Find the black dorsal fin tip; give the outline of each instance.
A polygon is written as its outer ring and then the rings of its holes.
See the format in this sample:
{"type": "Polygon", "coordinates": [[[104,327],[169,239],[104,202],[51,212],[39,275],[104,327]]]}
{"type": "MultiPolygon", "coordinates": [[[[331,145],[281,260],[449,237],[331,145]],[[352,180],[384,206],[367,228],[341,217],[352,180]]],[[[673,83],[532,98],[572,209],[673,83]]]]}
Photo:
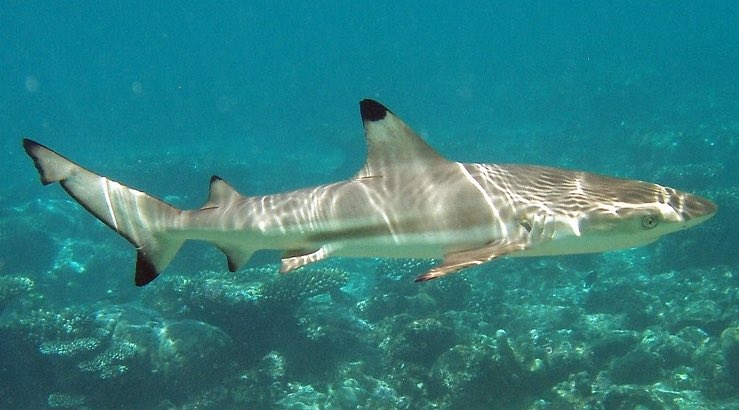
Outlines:
{"type": "Polygon", "coordinates": [[[386,107],[376,101],[369,99],[365,99],[360,102],[360,111],[363,122],[370,122],[379,121],[385,118],[385,117],[389,111],[386,107]]]}
{"type": "Polygon", "coordinates": [[[211,184],[216,181],[223,181],[223,179],[216,175],[212,175],[210,179],[210,184],[211,184]]]}

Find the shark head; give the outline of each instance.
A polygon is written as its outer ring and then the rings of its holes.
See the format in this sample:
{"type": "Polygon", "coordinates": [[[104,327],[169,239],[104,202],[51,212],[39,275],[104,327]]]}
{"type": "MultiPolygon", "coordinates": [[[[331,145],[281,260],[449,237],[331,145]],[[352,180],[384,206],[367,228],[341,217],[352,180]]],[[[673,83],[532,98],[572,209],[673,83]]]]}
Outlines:
{"type": "Polygon", "coordinates": [[[709,200],[699,196],[655,184],[638,181],[623,181],[625,190],[611,192],[612,197],[608,199],[600,198],[590,210],[581,214],[578,221],[579,230],[583,237],[594,241],[590,244],[605,248],[611,248],[615,245],[622,248],[641,246],[652,242],[667,234],[683,230],[700,224],[711,218],[717,212],[717,206],[709,200]]]}
{"type": "Polygon", "coordinates": [[[701,224],[713,216],[717,210],[716,204],[699,196],[653,183],[609,177],[591,173],[536,166],[508,166],[503,177],[517,185],[516,195],[511,195],[512,201],[518,209],[517,217],[520,225],[530,233],[532,242],[538,242],[524,251],[521,256],[535,256],[600,252],[616,249],[637,247],[651,243],[665,235],[701,224]]]}

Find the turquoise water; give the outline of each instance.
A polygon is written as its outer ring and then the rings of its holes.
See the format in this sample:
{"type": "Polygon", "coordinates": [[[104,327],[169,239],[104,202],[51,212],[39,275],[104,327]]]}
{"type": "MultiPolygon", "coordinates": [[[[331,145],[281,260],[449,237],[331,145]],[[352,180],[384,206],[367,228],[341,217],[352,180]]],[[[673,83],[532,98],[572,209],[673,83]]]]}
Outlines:
{"type": "Polygon", "coordinates": [[[733,219],[739,212],[739,27],[739,5],[719,1],[702,4],[659,2],[481,3],[465,5],[364,2],[344,5],[177,2],[158,5],[24,2],[0,4],[0,170],[4,175],[0,199],[0,408],[259,408],[302,409],[383,408],[622,409],[631,408],[739,408],[739,234],[733,219]],[[134,249],[75,203],[57,186],[43,187],[19,142],[29,136],[96,171],[184,207],[198,207],[206,200],[209,176],[217,173],[244,194],[265,194],[346,179],[362,165],[366,151],[357,104],[361,98],[376,98],[404,119],[444,156],[458,161],[543,164],[656,182],[712,198],[720,212],[706,223],[643,248],[592,255],[499,260],[438,281],[415,285],[413,279],[433,264],[433,260],[333,259],[283,277],[277,274],[278,253],[260,252],[242,271],[228,274],[222,254],[203,244],[187,244],[164,274],[144,289],[133,286],[134,249]]]}

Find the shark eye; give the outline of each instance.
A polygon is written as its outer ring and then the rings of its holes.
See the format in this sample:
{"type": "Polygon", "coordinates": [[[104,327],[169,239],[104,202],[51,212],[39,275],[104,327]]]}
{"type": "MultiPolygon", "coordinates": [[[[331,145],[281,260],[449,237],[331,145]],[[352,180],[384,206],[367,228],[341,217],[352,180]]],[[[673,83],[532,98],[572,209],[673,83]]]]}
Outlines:
{"type": "Polygon", "coordinates": [[[642,222],[642,227],[645,229],[651,229],[657,226],[659,222],[659,218],[657,215],[651,214],[643,217],[642,222]]]}

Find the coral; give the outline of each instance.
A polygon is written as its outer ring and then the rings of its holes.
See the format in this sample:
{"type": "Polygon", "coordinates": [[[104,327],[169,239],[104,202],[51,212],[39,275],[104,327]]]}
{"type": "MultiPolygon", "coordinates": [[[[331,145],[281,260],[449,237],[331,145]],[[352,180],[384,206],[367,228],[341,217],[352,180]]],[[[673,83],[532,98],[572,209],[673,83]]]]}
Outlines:
{"type": "Polygon", "coordinates": [[[157,325],[153,325],[151,333],[152,337],[148,345],[142,347],[148,352],[151,368],[168,382],[188,385],[208,384],[206,377],[208,373],[223,368],[228,364],[230,350],[231,338],[218,328],[202,322],[191,320],[179,320],[175,321],[163,321],[157,325]]]}
{"type": "Polygon", "coordinates": [[[337,384],[329,386],[327,393],[327,407],[332,408],[343,409],[358,408],[361,404],[366,402],[367,398],[367,393],[364,388],[360,385],[358,381],[352,378],[348,378],[337,384]]]}
{"type": "Polygon", "coordinates": [[[729,372],[733,375],[733,379],[736,384],[739,385],[739,326],[726,328],[721,334],[721,348],[723,356],[726,361],[726,365],[729,372]]]}
{"type": "Polygon", "coordinates": [[[304,385],[297,383],[289,383],[289,392],[275,403],[277,409],[294,410],[317,410],[325,408],[325,403],[327,398],[326,394],[316,391],[314,387],[310,385],[304,385]]]}
{"type": "Polygon", "coordinates": [[[270,351],[260,360],[259,367],[259,372],[260,376],[271,382],[283,379],[286,373],[286,360],[283,355],[276,351],[270,351]]]}
{"type": "Polygon", "coordinates": [[[356,312],[370,322],[377,322],[386,318],[391,318],[405,311],[409,311],[411,303],[410,297],[391,292],[387,292],[383,291],[376,294],[371,295],[366,299],[359,302],[355,307],[356,312]]]}
{"type": "Polygon", "coordinates": [[[109,379],[118,377],[128,370],[128,365],[124,364],[137,353],[139,347],[134,343],[127,341],[115,340],[107,349],[96,356],[92,359],[78,363],[77,366],[81,371],[94,373],[101,379],[109,379]]]}
{"type": "Polygon", "coordinates": [[[327,268],[320,270],[300,270],[279,276],[278,278],[265,284],[262,293],[265,300],[272,303],[284,305],[293,305],[310,297],[321,294],[326,293],[336,292],[347,283],[348,279],[347,273],[341,269],[333,268],[327,268]]]}
{"type": "Polygon", "coordinates": [[[86,337],[90,335],[94,326],[94,320],[93,316],[90,312],[78,307],[67,307],[59,311],[40,309],[33,310],[22,315],[15,321],[12,327],[17,331],[22,331],[25,337],[39,344],[46,342],[58,342],[71,341],[86,337]]]}
{"type": "Polygon", "coordinates": [[[50,408],[77,409],[85,409],[86,396],[82,395],[77,395],[61,393],[51,393],[47,399],[47,403],[50,408]]]}
{"type": "Polygon", "coordinates": [[[624,330],[608,330],[600,334],[594,334],[592,343],[590,345],[590,349],[596,362],[601,363],[605,362],[615,356],[620,356],[632,350],[639,343],[639,335],[637,332],[624,330]]]}
{"type": "Polygon", "coordinates": [[[410,292],[414,292],[417,287],[413,285],[413,278],[421,274],[430,268],[434,262],[426,259],[379,259],[376,264],[375,273],[383,287],[388,287],[395,283],[401,289],[405,289],[410,292]]]}
{"type": "Polygon", "coordinates": [[[639,289],[634,288],[633,285],[626,283],[601,283],[591,288],[586,297],[585,302],[585,308],[590,313],[625,314],[631,327],[637,329],[641,329],[657,322],[658,320],[654,305],[658,302],[658,298],[639,289]]]}
{"type": "MultiPolygon", "coordinates": [[[[44,226],[47,222],[51,224],[51,218],[49,205],[55,201],[42,201],[38,200],[29,202],[21,206],[9,209],[1,209],[8,213],[0,219],[0,249],[2,249],[2,256],[0,270],[7,272],[11,267],[16,272],[28,273],[45,272],[52,263],[56,248],[55,240],[51,238],[44,226]]],[[[59,228],[69,225],[58,224],[59,228]]]]}
{"type": "Polygon", "coordinates": [[[28,277],[20,276],[0,276],[0,309],[3,308],[19,295],[30,292],[34,287],[34,281],[28,277]]]}
{"type": "Polygon", "coordinates": [[[170,275],[159,278],[157,282],[146,288],[142,297],[145,303],[170,316],[186,316],[194,311],[206,312],[210,309],[216,309],[218,314],[222,310],[239,309],[245,306],[253,306],[261,296],[261,283],[254,282],[254,272],[239,273],[237,276],[229,272],[202,272],[195,276],[170,275]]]}
{"type": "MultiPolygon", "coordinates": [[[[137,400],[149,400],[147,396],[155,397],[161,386],[168,386],[168,391],[186,392],[190,389],[210,385],[219,380],[211,378],[212,373],[224,371],[230,362],[230,338],[216,327],[194,320],[163,320],[154,312],[128,305],[114,305],[95,312],[69,308],[61,311],[35,310],[6,326],[25,341],[35,345],[45,374],[69,395],[56,394],[50,397],[50,407],[66,407],[70,397],[80,397],[89,392],[87,386],[91,382],[102,389],[116,385],[124,385],[143,393],[140,398],[132,398],[131,407],[137,407],[137,400]]],[[[105,407],[107,397],[98,397],[92,402],[89,395],[84,403],[92,407],[105,407]]],[[[70,408],[82,407],[74,404],[70,408]]]]}
{"type": "Polygon", "coordinates": [[[610,374],[611,378],[615,383],[622,384],[650,384],[654,382],[659,378],[661,371],[660,360],[659,356],[638,347],[624,356],[616,358],[612,363],[610,369],[610,374]]]}
{"type": "Polygon", "coordinates": [[[697,346],[692,356],[691,364],[695,371],[698,381],[697,385],[702,392],[707,396],[712,398],[721,399],[736,398],[737,390],[735,379],[730,373],[725,356],[722,351],[721,340],[717,338],[706,338],[697,346]]]}
{"type": "Polygon", "coordinates": [[[89,360],[78,363],[78,369],[95,374],[102,379],[116,378],[131,372],[127,379],[129,383],[143,374],[153,372],[158,375],[159,383],[171,383],[182,386],[190,386],[194,384],[209,384],[208,372],[224,367],[228,361],[231,338],[217,327],[195,320],[162,320],[156,312],[130,306],[112,306],[96,313],[98,329],[97,333],[109,334],[105,350],[89,360]]]}
{"type": "Polygon", "coordinates": [[[455,344],[455,336],[453,327],[445,321],[435,318],[426,318],[411,321],[410,323],[405,323],[400,331],[390,344],[388,351],[393,360],[398,360],[406,362],[412,362],[420,364],[431,364],[442,353],[451,347],[455,344]]]}
{"type": "Polygon", "coordinates": [[[534,391],[538,388],[532,382],[529,372],[514,352],[506,332],[499,329],[494,340],[488,337],[480,337],[472,343],[454,346],[439,357],[432,367],[432,380],[439,392],[443,394],[444,400],[449,406],[462,408],[471,407],[503,408],[510,407],[515,397],[521,395],[524,390],[534,391]]]}
{"type": "Polygon", "coordinates": [[[611,390],[607,393],[603,400],[603,406],[607,409],[639,409],[660,410],[665,408],[659,399],[649,391],[632,387],[622,387],[611,390]]]}
{"type": "Polygon", "coordinates": [[[438,305],[438,309],[443,311],[448,310],[464,309],[468,302],[468,297],[472,290],[469,278],[464,275],[456,275],[448,278],[444,278],[444,280],[434,281],[425,285],[424,289],[427,294],[433,298],[434,302],[438,305]]]}
{"type": "Polygon", "coordinates": [[[694,348],[693,344],[677,335],[665,334],[661,332],[655,332],[647,331],[642,340],[642,347],[646,350],[657,355],[659,359],[659,366],[665,369],[671,369],[678,366],[690,364],[691,356],[694,348]]]}
{"type": "Polygon", "coordinates": [[[570,374],[566,382],[562,382],[553,387],[551,391],[568,403],[572,405],[574,404],[576,408],[588,408],[583,404],[590,400],[594,393],[589,373],[584,371],[574,374],[570,374]]]}
{"type": "Polygon", "coordinates": [[[202,272],[195,276],[183,276],[171,275],[160,279],[154,284],[146,289],[143,296],[144,302],[167,315],[192,318],[220,324],[224,317],[235,314],[250,316],[264,315],[263,309],[273,311],[277,309],[286,310],[295,309],[302,301],[313,296],[326,293],[338,294],[339,289],[347,283],[348,277],[346,271],[336,268],[327,268],[319,270],[303,269],[283,275],[276,275],[277,268],[273,266],[266,266],[262,268],[251,268],[244,272],[202,272]]]}
{"type": "Polygon", "coordinates": [[[92,337],[85,337],[66,341],[52,341],[42,342],[39,347],[40,352],[45,355],[52,355],[69,357],[81,353],[96,350],[100,345],[100,340],[92,337]]]}
{"type": "Polygon", "coordinates": [[[363,408],[372,409],[376,408],[401,409],[408,408],[408,398],[400,394],[392,385],[392,381],[381,375],[376,378],[370,375],[371,370],[365,361],[355,361],[339,365],[334,379],[336,383],[330,383],[327,387],[329,398],[328,402],[335,408],[363,408]],[[356,404],[347,406],[344,400],[348,400],[356,404]]]}
{"type": "Polygon", "coordinates": [[[723,308],[720,304],[713,300],[696,299],[687,301],[684,305],[681,303],[679,315],[675,315],[675,319],[672,326],[679,329],[689,326],[696,326],[713,335],[718,335],[728,324],[727,318],[722,314],[723,308]]]}

